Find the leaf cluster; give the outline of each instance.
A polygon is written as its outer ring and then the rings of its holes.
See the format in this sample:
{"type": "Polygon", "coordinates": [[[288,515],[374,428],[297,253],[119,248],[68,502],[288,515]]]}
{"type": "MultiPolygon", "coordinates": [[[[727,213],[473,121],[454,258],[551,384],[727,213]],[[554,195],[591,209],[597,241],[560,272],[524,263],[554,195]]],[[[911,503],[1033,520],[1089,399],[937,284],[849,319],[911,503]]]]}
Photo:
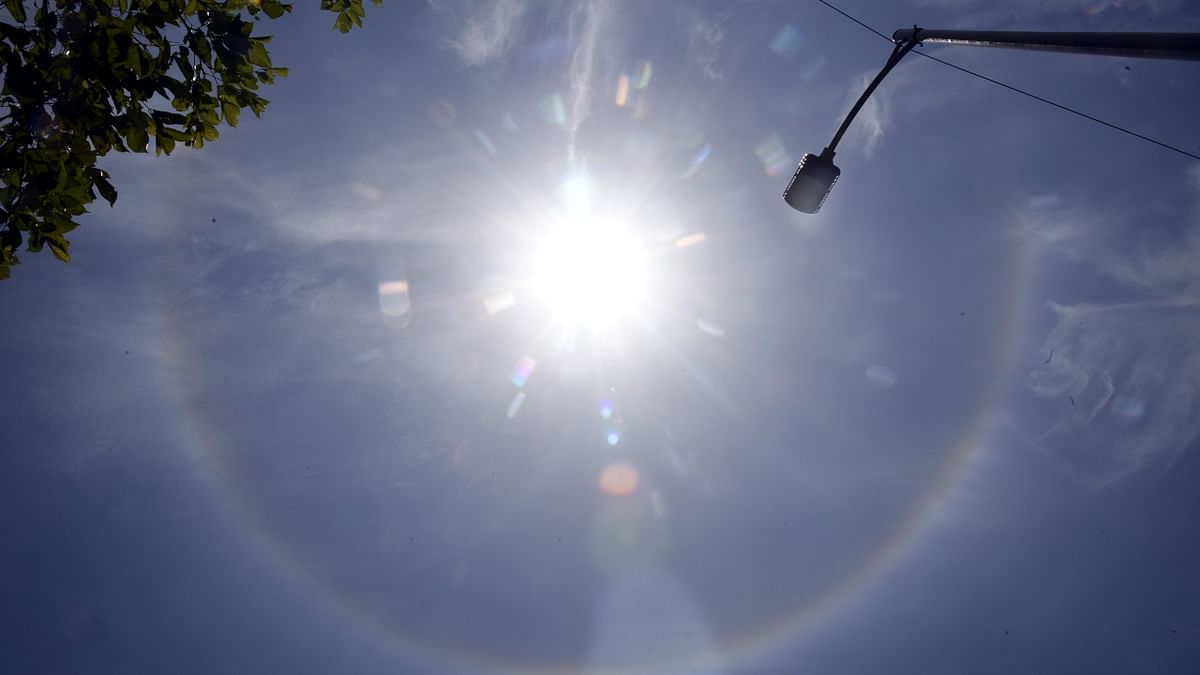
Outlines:
{"type": "MultiPolygon", "coordinates": [[[[48,247],[59,260],[70,261],[68,233],[78,226],[77,219],[98,196],[113,205],[119,196],[108,175],[96,162],[110,151],[169,154],[180,144],[197,149],[218,139],[220,125],[236,126],[245,108],[260,117],[269,102],[257,92],[289,71],[273,64],[267,48],[272,37],[255,32],[260,19],[274,20],[292,11],[292,5],[274,0],[4,0],[0,13],[0,251],[0,279],[7,278],[22,246],[33,253],[48,247]]],[[[321,9],[336,13],[335,27],[343,33],[363,24],[363,0],[322,0],[321,9]]]]}

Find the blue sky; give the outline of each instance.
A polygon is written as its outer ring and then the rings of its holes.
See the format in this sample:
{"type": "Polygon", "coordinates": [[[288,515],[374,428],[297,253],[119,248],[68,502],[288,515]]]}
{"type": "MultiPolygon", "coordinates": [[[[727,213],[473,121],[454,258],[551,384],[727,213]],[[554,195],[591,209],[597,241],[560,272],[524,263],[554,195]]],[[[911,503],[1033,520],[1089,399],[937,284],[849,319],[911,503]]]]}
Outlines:
{"type": "MultiPolygon", "coordinates": [[[[816,2],[434,1],[373,7],[361,32],[336,35],[329,15],[304,7],[272,25],[274,59],[293,73],[266,93],[272,106],[199,152],[104,159],[121,194],[115,209],[99,204],[73,237],[71,266],[31,254],[0,289],[6,361],[0,482],[0,670],[7,672],[574,673],[1195,672],[1200,655],[1200,245],[1200,165],[913,55],[886,80],[838,149],[842,178],[818,216],[793,213],[779,197],[801,155],[822,149],[891,46],[816,2]]],[[[1197,153],[1196,64],[932,46],[925,51],[1197,153]]],[[[839,6],[886,33],[903,26],[1052,30],[1200,30],[1200,12],[1182,0],[844,2],[839,6]]]]}

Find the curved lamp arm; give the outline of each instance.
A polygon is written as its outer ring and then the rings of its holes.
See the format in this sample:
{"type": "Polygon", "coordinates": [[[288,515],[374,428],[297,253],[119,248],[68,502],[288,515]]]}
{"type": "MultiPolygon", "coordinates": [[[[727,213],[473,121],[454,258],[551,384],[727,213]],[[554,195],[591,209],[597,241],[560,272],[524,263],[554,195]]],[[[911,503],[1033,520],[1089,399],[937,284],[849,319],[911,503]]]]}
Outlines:
{"type": "Polygon", "coordinates": [[[832,161],[837,145],[865,103],[885,77],[920,41],[921,29],[913,27],[911,38],[896,41],[896,45],[884,66],[867,87],[845,118],[830,143],[819,155],[805,154],[783,194],[784,200],[792,207],[802,212],[812,214],[819,210],[840,175],[840,170],[832,161]]]}
{"type": "MultiPolygon", "coordinates": [[[[891,55],[885,65],[867,87],[845,118],[825,151],[832,155],[844,134],[865,103],[881,82],[901,60],[908,53],[919,44],[919,40],[914,37],[902,41],[898,41],[891,55]]],[[[912,29],[914,33],[921,29],[912,29]]]]}
{"type": "Polygon", "coordinates": [[[830,144],[819,155],[805,154],[783,195],[789,205],[802,212],[812,214],[819,210],[840,175],[840,170],[832,162],[836,146],[854,118],[881,81],[909,51],[922,42],[1049,51],[1177,60],[1200,60],[1200,33],[1076,32],[977,31],[923,29],[915,26],[911,29],[899,29],[892,35],[896,46],[884,67],[863,93],[843,122],[830,144]]]}

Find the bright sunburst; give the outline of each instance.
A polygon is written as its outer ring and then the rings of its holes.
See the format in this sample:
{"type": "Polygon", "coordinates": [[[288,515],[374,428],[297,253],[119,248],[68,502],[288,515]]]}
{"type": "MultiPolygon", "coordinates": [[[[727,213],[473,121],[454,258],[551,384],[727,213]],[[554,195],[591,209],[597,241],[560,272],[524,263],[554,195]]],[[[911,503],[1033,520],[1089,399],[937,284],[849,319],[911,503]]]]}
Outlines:
{"type": "Polygon", "coordinates": [[[534,262],[533,285],[538,295],[549,307],[555,318],[572,324],[603,328],[610,327],[618,320],[631,314],[644,302],[646,278],[645,252],[638,240],[624,223],[616,220],[578,213],[562,221],[542,241],[534,262]]]}

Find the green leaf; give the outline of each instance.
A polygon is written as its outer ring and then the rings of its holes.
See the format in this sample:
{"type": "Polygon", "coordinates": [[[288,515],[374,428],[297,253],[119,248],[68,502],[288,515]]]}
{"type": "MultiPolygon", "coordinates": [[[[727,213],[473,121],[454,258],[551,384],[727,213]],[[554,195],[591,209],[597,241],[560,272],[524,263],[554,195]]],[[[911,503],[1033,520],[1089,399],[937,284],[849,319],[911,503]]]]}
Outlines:
{"type": "Polygon", "coordinates": [[[172,138],[161,133],[160,129],[160,133],[156,135],[156,155],[163,154],[163,153],[170,154],[174,149],[176,141],[172,138]]]}
{"type": "Polygon", "coordinates": [[[206,63],[212,63],[211,45],[208,39],[199,33],[193,33],[189,38],[189,45],[196,54],[206,63]]]}
{"type": "Polygon", "coordinates": [[[182,124],[186,123],[186,117],[180,114],[167,111],[154,110],[153,115],[156,125],[160,128],[166,124],[182,124]]]}
{"type": "Polygon", "coordinates": [[[23,23],[27,20],[27,15],[24,6],[23,0],[6,0],[6,6],[12,15],[18,22],[23,23]]]}
{"type": "Polygon", "coordinates": [[[55,238],[65,241],[64,235],[76,229],[79,225],[69,218],[66,214],[53,213],[46,216],[47,226],[45,232],[48,240],[55,238]]]}
{"type": "Polygon", "coordinates": [[[148,136],[146,128],[136,124],[131,124],[126,130],[125,135],[126,141],[130,149],[135,152],[147,152],[148,136]]]}
{"type": "Polygon", "coordinates": [[[197,109],[198,116],[200,120],[211,125],[215,125],[220,123],[220,119],[215,104],[211,105],[206,105],[197,109]]]}
{"type": "Polygon", "coordinates": [[[95,185],[104,199],[109,202],[111,206],[115,205],[118,195],[117,191],[107,178],[107,174],[102,171],[97,171],[93,176],[93,180],[95,185]]]}
{"type": "Polygon", "coordinates": [[[9,227],[0,233],[0,249],[3,249],[6,257],[12,256],[22,243],[22,236],[19,230],[14,227],[9,227]]]}
{"type": "MultiPolygon", "coordinates": [[[[102,199],[114,207],[119,195],[108,174],[95,165],[108,152],[148,152],[149,137],[155,137],[155,154],[170,154],[180,143],[197,148],[218,140],[222,124],[237,126],[244,108],[261,117],[269,102],[257,94],[261,83],[271,84],[289,70],[272,64],[268,35],[254,35],[260,24],[248,19],[275,19],[293,11],[293,4],[280,0],[2,0],[10,18],[0,18],[0,110],[12,113],[0,119],[0,279],[9,277],[19,249],[37,252],[48,246],[57,259],[70,261],[68,235],[91,204],[102,199]],[[55,122],[51,133],[41,133],[42,126],[27,123],[40,108],[55,122]]],[[[334,14],[336,28],[344,33],[364,24],[364,0],[320,0],[320,9],[334,14]]]]}
{"type": "Polygon", "coordinates": [[[69,245],[65,238],[58,234],[48,234],[45,238],[54,256],[61,261],[65,263],[69,263],[71,259],[68,249],[69,245]]]}
{"type": "Polygon", "coordinates": [[[247,57],[250,63],[254,65],[266,68],[270,68],[272,64],[267,51],[263,43],[257,40],[251,42],[247,53],[247,57]]]}
{"type": "Polygon", "coordinates": [[[270,19],[276,19],[280,17],[286,12],[291,10],[291,7],[280,3],[276,0],[263,0],[260,6],[270,19]]]}
{"type": "Polygon", "coordinates": [[[144,75],[141,50],[135,45],[131,44],[127,50],[126,56],[126,60],[133,71],[139,75],[144,75]]]}
{"type": "Polygon", "coordinates": [[[248,105],[257,117],[261,117],[262,112],[264,112],[269,102],[268,100],[254,94],[253,96],[249,101],[248,105]]]}
{"type": "MultiPolygon", "coordinates": [[[[195,70],[188,59],[182,55],[176,58],[176,64],[178,67],[185,80],[191,81],[195,75],[195,70]]],[[[165,85],[168,87],[171,85],[165,85]]]]}
{"type": "Polygon", "coordinates": [[[227,123],[231,126],[237,126],[240,113],[240,107],[234,103],[225,102],[222,106],[223,114],[227,123]]]}

